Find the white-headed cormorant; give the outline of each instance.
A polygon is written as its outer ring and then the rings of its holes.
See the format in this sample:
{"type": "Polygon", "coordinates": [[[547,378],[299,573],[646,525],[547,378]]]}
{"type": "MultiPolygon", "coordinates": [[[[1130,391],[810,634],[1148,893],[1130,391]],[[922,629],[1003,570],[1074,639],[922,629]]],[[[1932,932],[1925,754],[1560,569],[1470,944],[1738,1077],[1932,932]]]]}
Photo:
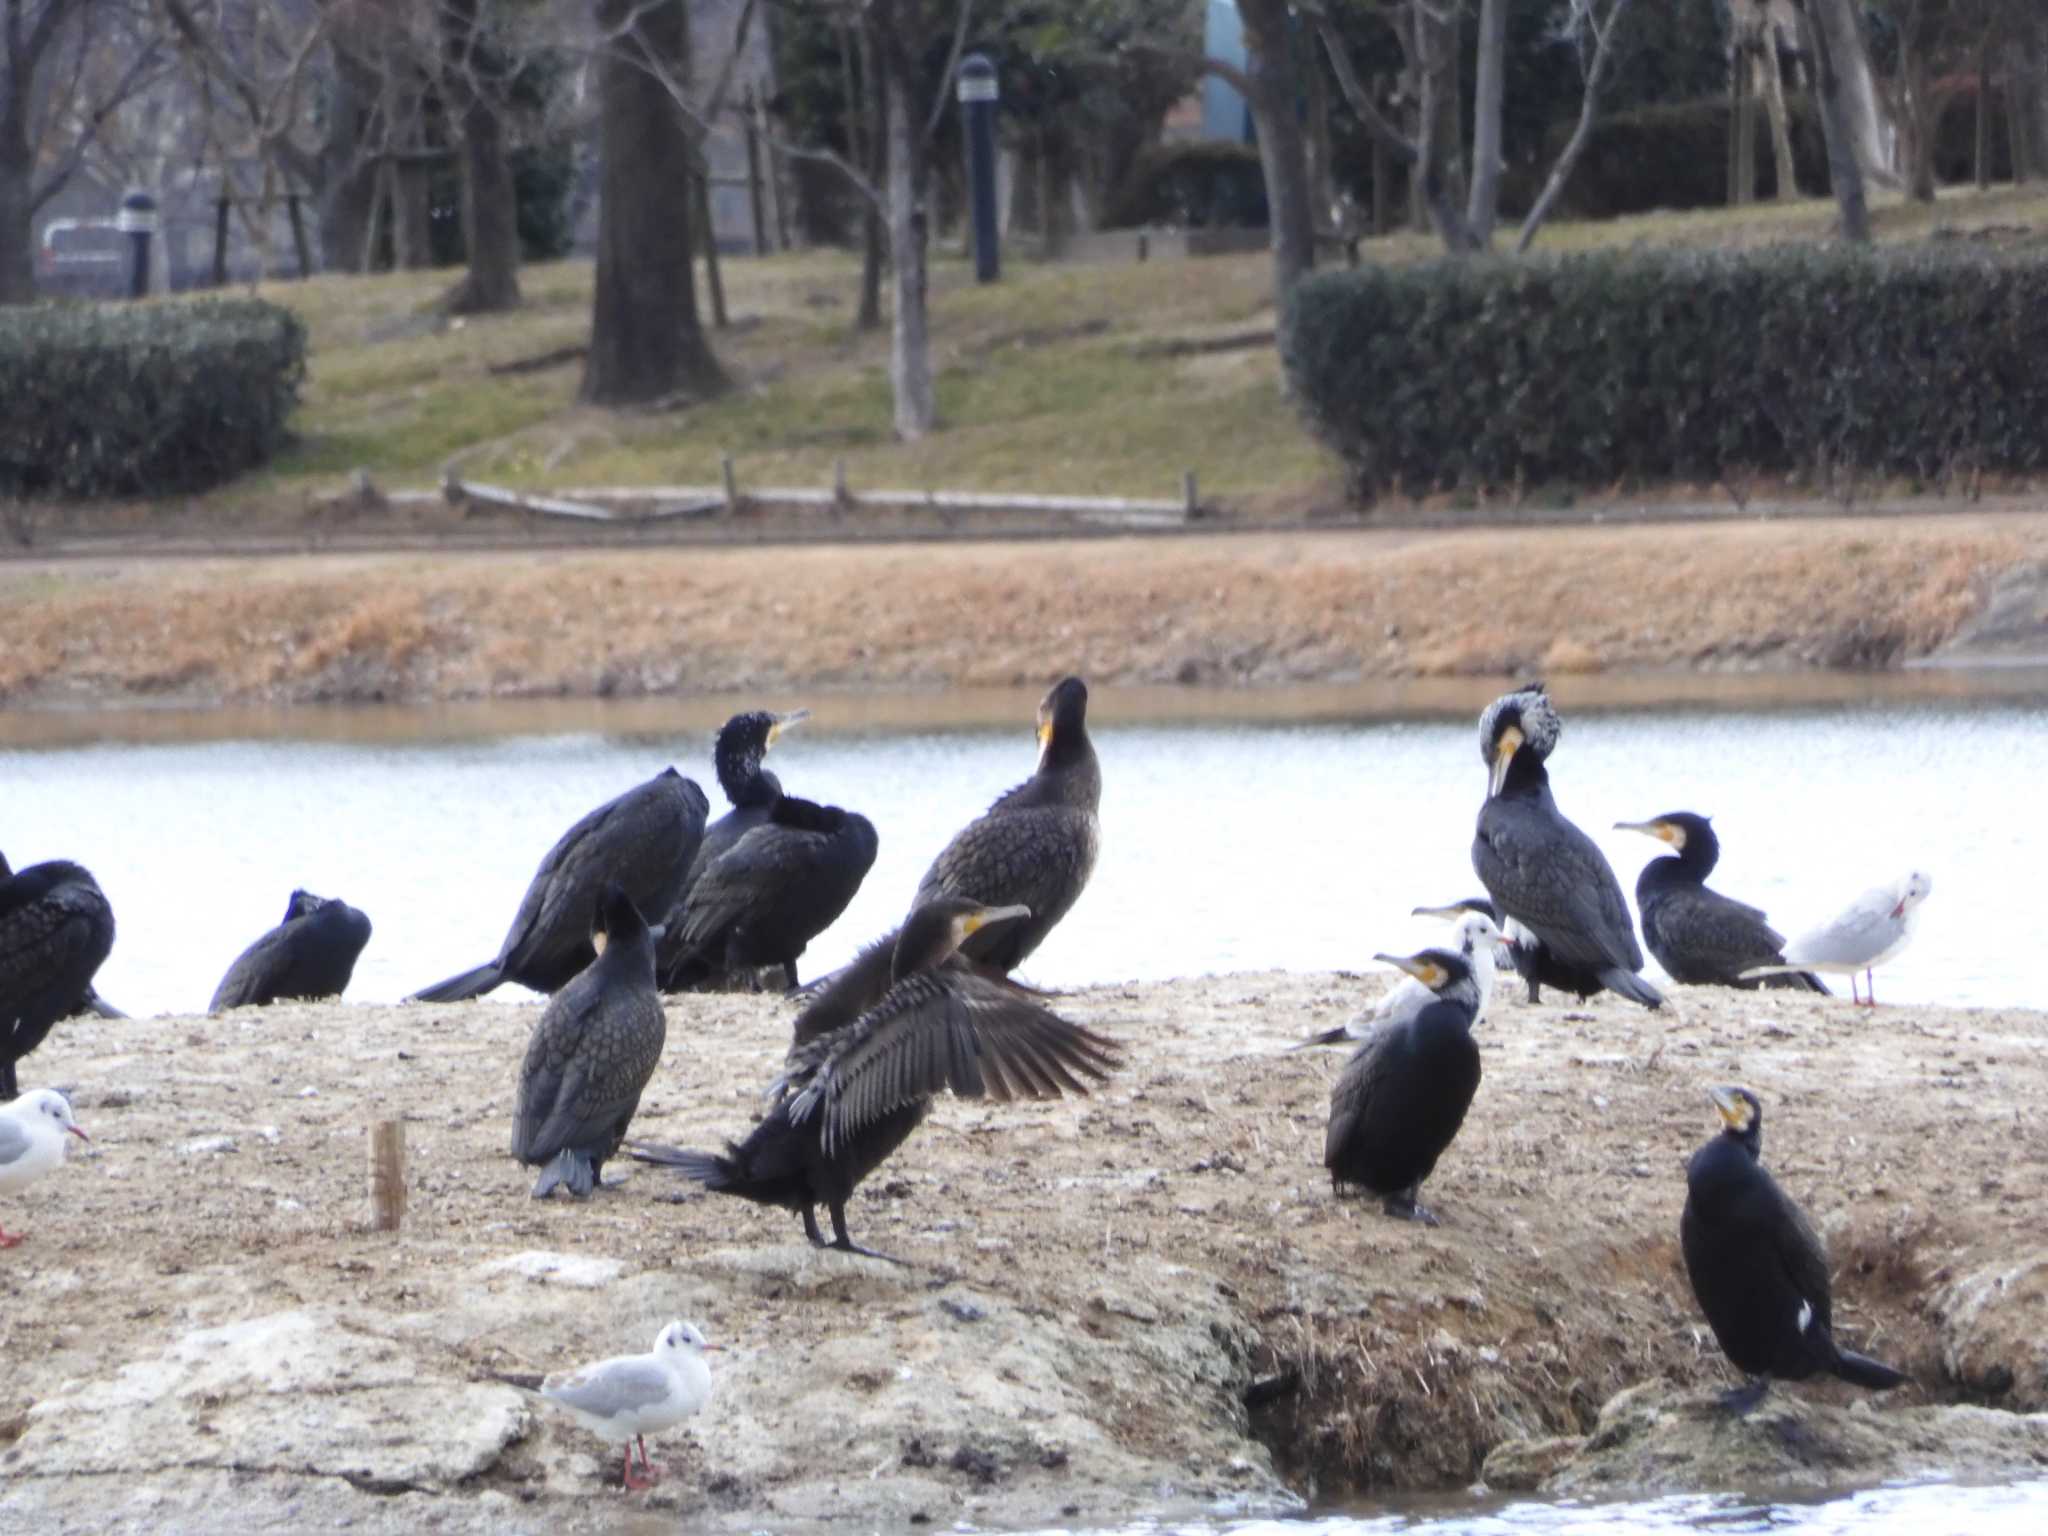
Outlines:
{"type": "Polygon", "coordinates": [[[1462,956],[1445,949],[1428,949],[1407,958],[1381,954],[1373,958],[1399,967],[1431,990],[1432,1000],[1410,1017],[1373,1031],[1347,1063],[1332,1089],[1324,1157],[1335,1190],[1354,1183],[1381,1197],[1386,1214],[1436,1225],[1437,1217],[1419,1202],[1419,1188],[1458,1133],[1481,1079],[1480,1052],[1470,1032],[1479,1001],[1472,971],[1462,956]]]}
{"type": "Polygon", "coordinates": [[[843,977],[828,980],[797,1019],[784,1071],[770,1090],[773,1106],[742,1142],[730,1144],[723,1155],[638,1144],[630,1150],[641,1160],[678,1167],[711,1190],[801,1212],[808,1239],[823,1247],[815,1207],[827,1206],[837,1249],[861,1252],[846,1233],[845,1205],[855,1187],[898,1148],[924,1118],[936,1093],[949,1089],[961,1098],[1047,1098],[1088,1091],[1085,1079],[1103,1080],[1120,1059],[1113,1043],[1049,1011],[1031,993],[955,959],[964,941],[997,922],[1023,919],[1021,907],[991,908],[963,898],[942,897],[919,906],[894,937],[890,986],[871,1008],[843,977]]]}
{"type": "Polygon", "coordinates": [[[0,859],[0,1101],[13,1099],[18,1093],[16,1063],[39,1046],[54,1023],[98,1002],[91,982],[112,948],[116,927],[109,903],[91,874],[78,864],[62,860],[39,863],[12,874],[0,859]]]}
{"type": "Polygon", "coordinates": [[[446,1002],[479,996],[507,982],[517,982],[539,992],[553,993],[588,966],[594,954],[590,939],[590,916],[608,882],[618,884],[641,912],[668,911],[703,834],[708,801],[699,785],[670,768],[583,816],[547,853],[530,883],[496,959],[417,992],[415,1001],[446,1002]]]}
{"type": "Polygon", "coordinates": [[[1747,968],[1782,961],[1783,937],[1770,927],[1762,911],[1722,895],[1704,885],[1719,860],[1719,842],[1708,818],[1689,812],[1671,812],[1643,822],[1617,822],[1616,829],[1640,832],[1667,844],[1676,856],[1651,858],[1638,876],[1636,898],[1645,946],[1676,982],[1693,985],[1722,985],[1755,990],[1759,986],[1825,993],[1827,989],[1811,972],[1789,971],[1761,980],[1743,978],[1747,968]]]}
{"type": "Polygon", "coordinates": [[[1849,975],[1853,1001],[1874,1006],[1874,969],[1899,953],[1911,939],[1919,919],[1920,906],[1931,892],[1931,876],[1915,870],[1891,885],[1867,890],[1834,918],[1784,945],[1784,964],[1757,966],[1744,972],[1745,977],[1758,977],[1800,968],[1849,975]],[[1864,993],[1858,995],[1855,978],[1860,971],[1864,979],[1864,993]]]}
{"type": "Polygon", "coordinates": [[[1762,1106],[1754,1093],[1740,1087],[1717,1087],[1709,1091],[1724,1128],[1692,1156],[1687,1169],[1687,1196],[1680,1224],[1681,1249],[1694,1294],[1727,1358],[1752,1381],[1726,1400],[1741,1413],[1761,1399],[1771,1379],[1799,1380],[1828,1373],[1857,1385],[1882,1391],[1907,1380],[1900,1371],[1840,1347],[1832,1333],[1829,1267],[1825,1249],[1807,1219],[1760,1163],[1762,1106]]]}
{"type": "Polygon", "coordinates": [[[339,996],[349,984],[355,964],[372,933],[369,917],[343,901],[296,889],[291,895],[283,921],[257,939],[232,964],[209,1004],[210,1013],[247,1005],[265,1005],[282,1000],[312,1000],[339,996]]]}
{"type": "Polygon", "coordinates": [[[1545,950],[1544,978],[1583,997],[1608,988],[1651,1009],[1662,1005],[1662,994],[1636,974],[1644,964],[1627,903],[1611,867],[1593,841],[1559,812],[1551,793],[1545,763],[1561,732],[1561,721],[1540,683],[1497,698],[1480,716],[1480,753],[1489,770],[1489,793],[1480,811],[1471,852],[1474,869],[1504,916],[1524,925],[1545,950]]]}
{"type": "Polygon", "coordinates": [[[598,1183],[603,1163],[615,1155],[663,1051],[666,1018],[654,978],[654,949],[659,930],[649,930],[627,893],[614,883],[604,892],[594,917],[592,939],[597,952],[592,963],[551,998],[529,1041],[516,1088],[511,1153],[519,1162],[542,1168],[532,1192],[539,1199],[563,1185],[575,1196],[587,1196],[598,1183]]]}

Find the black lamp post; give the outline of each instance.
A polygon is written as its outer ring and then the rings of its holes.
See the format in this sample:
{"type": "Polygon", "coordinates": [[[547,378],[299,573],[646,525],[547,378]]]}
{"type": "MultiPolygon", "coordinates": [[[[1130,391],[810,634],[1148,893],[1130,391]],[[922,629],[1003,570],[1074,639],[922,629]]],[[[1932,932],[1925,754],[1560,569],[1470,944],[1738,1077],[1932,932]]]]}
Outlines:
{"type": "Polygon", "coordinates": [[[967,172],[977,282],[993,282],[1001,275],[997,225],[994,123],[999,92],[995,64],[984,53],[968,53],[959,63],[957,97],[963,108],[967,149],[967,172]]]}
{"type": "Polygon", "coordinates": [[[159,223],[157,201],[147,191],[133,190],[123,197],[116,217],[116,229],[128,236],[131,249],[130,298],[139,298],[147,295],[150,278],[150,245],[159,223]]]}

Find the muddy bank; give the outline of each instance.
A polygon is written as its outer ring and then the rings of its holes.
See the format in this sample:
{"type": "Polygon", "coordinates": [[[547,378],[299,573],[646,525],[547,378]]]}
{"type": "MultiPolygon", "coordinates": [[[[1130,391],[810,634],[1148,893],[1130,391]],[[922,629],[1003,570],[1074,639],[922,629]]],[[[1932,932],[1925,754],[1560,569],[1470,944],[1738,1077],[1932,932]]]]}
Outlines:
{"type": "Polygon", "coordinates": [[[1076,669],[1103,683],[1243,686],[1545,672],[1887,668],[1938,655],[1969,634],[2003,654],[2048,653],[2048,609],[2023,574],[2048,562],[2048,514],[2019,512],[1668,527],[1365,531],[1103,541],[468,554],[332,555],[282,558],[13,561],[0,566],[0,701],[17,707],[165,702],[277,704],[1005,686],[1076,669]]]}
{"type": "MultiPolygon", "coordinates": [[[[25,1082],[70,1085],[95,1148],[6,1208],[29,1240],[0,1259],[7,1373],[0,1380],[0,1519],[63,1532],[233,1516],[402,1529],[633,1530],[629,1510],[738,1531],[828,1518],[1005,1524],[1276,1507],[1365,1488],[1462,1488],[1505,1443],[1601,1435],[1603,1406],[1630,1387],[1683,1396],[1732,1381],[1689,1301],[1675,1244],[1684,1159],[1711,1126],[1701,1086],[1737,1077],[1766,1098],[1769,1161],[1830,1241],[1843,1335],[1913,1374],[1914,1386],[1860,1405],[1840,1386],[1790,1389],[1781,1402],[1833,1406],[1900,1451],[1879,1463],[1846,1440],[1830,1475],[1844,1483],[1950,1466],[2007,1473],[2038,1460],[2039,1429],[2002,1412],[1934,1435],[1893,1431],[1951,1403],[2048,1410],[2048,1263],[2037,1222],[2048,1179],[2048,1015],[1897,1008],[1687,990],[1664,1020],[1610,1002],[1569,1010],[1508,1003],[1484,1029],[1486,1080],[1430,1191],[1446,1225],[1419,1230],[1331,1196],[1319,1160],[1333,1056],[1279,1048],[1352,1012],[1380,978],[1265,974],[1077,992],[1063,1006],[1131,1046],[1130,1065],[1099,1098],[1047,1106],[942,1105],[850,1208],[855,1238],[912,1261],[907,1268],[807,1249],[793,1217],[699,1194],[657,1170],[638,1170],[584,1206],[533,1202],[504,1151],[512,1085],[533,1005],[293,1006],[210,1019],[70,1020],[26,1067],[25,1082]],[[643,1503],[618,1494],[605,1448],[499,1377],[641,1348],[678,1313],[726,1345],[710,1410],[655,1448],[671,1478],[643,1503]],[[365,1126],[399,1116],[409,1127],[411,1214],[396,1236],[366,1231],[365,1126]]],[[[706,1146],[746,1128],[783,1047],[787,1016],[773,999],[679,1000],[639,1129],[657,1139],[706,1146]]],[[[1651,1486],[1686,1486],[1726,1463],[1658,1454],[1651,1486]]],[[[1515,1480],[1532,1487],[1583,1448],[1515,1480]]]]}

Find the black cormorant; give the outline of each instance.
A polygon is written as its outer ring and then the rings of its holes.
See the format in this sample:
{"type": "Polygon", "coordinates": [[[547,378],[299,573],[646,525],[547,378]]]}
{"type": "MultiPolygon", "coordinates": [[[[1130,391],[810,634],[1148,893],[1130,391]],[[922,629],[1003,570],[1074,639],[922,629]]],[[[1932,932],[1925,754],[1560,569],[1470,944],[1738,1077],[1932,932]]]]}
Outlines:
{"type": "Polygon", "coordinates": [[[788,988],[798,987],[796,962],[812,939],[831,925],[853,899],[876,857],[879,838],[867,817],[786,795],[775,800],[766,819],[750,829],[700,873],[673,920],[681,925],[680,940],[661,946],[673,960],[661,979],[673,990],[768,966],[780,967],[788,988]]]}
{"type": "Polygon", "coordinates": [[[815,1207],[827,1206],[837,1249],[861,1252],[846,1233],[845,1205],[854,1188],[900,1146],[927,1114],[932,1098],[943,1089],[965,1098],[1047,1098],[1088,1091],[1083,1077],[1100,1081],[1118,1064],[1117,1048],[1109,1041],[1052,1013],[1023,988],[953,960],[964,941],[991,925],[1028,916],[1020,907],[991,908],[963,898],[941,897],[916,908],[893,941],[891,984],[878,1004],[865,1008],[855,988],[831,979],[798,1017],[784,1070],[770,1090],[773,1106],[748,1136],[721,1155],[640,1144],[632,1149],[636,1158],[680,1168],[710,1189],[801,1212],[809,1241],[824,1247],[815,1207]]]}
{"type": "Polygon", "coordinates": [[[110,905],[91,874],[77,863],[50,860],[11,874],[0,860],[0,1101],[10,1101],[19,1094],[15,1063],[38,1047],[56,1021],[99,1003],[91,981],[111,950],[116,931],[110,905]]]}
{"type": "Polygon", "coordinates": [[[1677,983],[1721,985],[1753,990],[1761,986],[1826,993],[1827,989],[1812,972],[1791,971],[1746,980],[1741,973],[1752,967],[1783,962],[1784,937],[1770,927],[1762,911],[1710,890],[1704,883],[1719,861],[1719,842],[1707,818],[1688,812],[1671,812],[1644,822],[1617,822],[1616,829],[1639,832],[1668,844],[1676,856],[1651,858],[1636,883],[1636,898],[1645,946],[1677,983]]]}
{"type": "Polygon", "coordinates": [[[1651,1009],[1662,1005],[1662,994],[1636,974],[1644,964],[1627,903],[1611,867],[1592,840],[1558,811],[1550,790],[1545,761],[1557,741],[1562,723],[1539,683],[1497,698],[1480,716],[1480,753],[1490,772],[1489,792],[1480,812],[1471,852],[1474,869],[1503,915],[1521,923],[1546,951],[1541,978],[1583,997],[1608,988],[1651,1009]]]}
{"type": "Polygon", "coordinates": [[[295,889],[282,922],[258,938],[233,962],[209,1004],[209,1013],[246,1005],[265,1005],[282,1000],[312,1000],[339,996],[348,986],[355,965],[372,932],[368,916],[342,901],[295,889]]]}
{"type": "Polygon", "coordinates": [[[552,994],[589,965],[593,956],[588,919],[608,881],[617,883],[640,911],[667,912],[703,835],[708,801],[701,787],[671,767],[584,816],[549,850],[530,884],[495,960],[418,991],[414,1001],[447,1002],[479,996],[509,981],[552,994]]]}
{"type": "Polygon", "coordinates": [[[1335,1190],[1354,1183],[1382,1197],[1385,1214],[1437,1225],[1437,1217],[1419,1202],[1419,1188],[1460,1128],[1481,1080],[1480,1052],[1470,1030],[1480,1001],[1471,970],[1462,957],[1445,949],[1428,949],[1407,958],[1378,954],[1375,959],[1395,965],[1430,989],[1434,999],[1407,1019],[1372,1032],[1345,1066],[1333,1088],[1324,1157],[1335,1190]]]}
{"type": "Polygon", "coordinates": [[[1687,1168],[1687,1197],[1680,1223],[1681,1249],[1694,1294],[1726,1356],[1751,1382],[1725,1399],[1730,1407],[1744,1413],[1765,1395],[1770,1379],[1801,1380],[1822,1372],[1866,1388],[1884,1390],[1908,1380],[1902,1372],[1839,1346],[1832,1333],[1829,1265],[1824,1247],[1806,1218],[1760,1163],[1762,1106],[1754,1093],[1740,1087],[1717,1087],[1709,1091],[1724,1129],[1694,1153],[1687,1168]]]}
{"type": "Polygon", "coordinates": [[[623,888],[608,886],[594,915],[591,934],[596,959],[552,997],[530,1038],[516,1089],[511,1152],[521,1163],[542,1168],[531,1194],[541,1199],[561,1185],[580,1198],[597,1186],[603,1163],[615,1155],[662,1053],[666,1030],[665,1012],[654,979],[654,951],[660,930],[649,928],[623,888]]]}
{"type": "Polygon", "coordinates": [[[810,717],[807,708],[784,713],[752,711],[734,715],[722,726],[714,742],[714,771],[732,809],[707,826],[679,890],[664,917],[665,935],[657,951],[657,975],[664,990],[679,990],[704,983],[711,978],[703,966],[686,969],[678,962],[682,931],[680,909],[704,871],[751,829],[765,822],[784,791],[777,776],[763,767],[763,759],[782,733],[810,717]]]}
{"type": "Polygon", "coordinates": [[[1012,970],[1031,954],[1079,898],[1091,875],[1099,847],[1100,767],[1086,728],[1087,687],[1079,677],[1062,678],[1043,698],[1036,717],[1040,753],[1034,775],[998,798],[985,813],[956,834],[923,875],[912,909],[944,896],[962,897],[989,905],[1024,905],[1032,912],[1025,920],[987,927],[962,945],[966,957],[1003,973],[1012,970]]]}

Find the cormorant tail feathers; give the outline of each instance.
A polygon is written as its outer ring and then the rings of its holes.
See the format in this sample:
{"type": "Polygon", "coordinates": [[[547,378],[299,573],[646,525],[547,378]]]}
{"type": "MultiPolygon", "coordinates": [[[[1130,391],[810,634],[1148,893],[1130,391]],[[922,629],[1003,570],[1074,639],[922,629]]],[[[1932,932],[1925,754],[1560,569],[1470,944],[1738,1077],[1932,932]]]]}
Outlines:
{"type": "Polygon", "coordinates": [[[498,961],[494,960],[417,991],[408,1000],[437,1003],[458,1001],[477,997],[502,985],[505,979],[498,961]]]}
{"type": "Polygon", "coordinates": [[[687,1177],[713,1191],[723,1191],[738,1188],[746,1182],[746,1171],[736,1159],[739,1149],[730,1145],[726,1156],[650,1143],[631,1143],[626,1150],[638,1161],[677,1168],[687,1177]]]}
{"type": "Polygon", "coordinates": [[[557,1187],[565,1187],[577,1198],[587,1197],[595,1187],[595,1172],[588,1154],[572,1148],[565,1148],[543,1167],[532,1191],[533,1199],[548,1198],[557,1187]]]}
{"type": "Polygon", "coordinates": [[[1824,995],[1831,995],[1828,989],[1815,972],[1789,969],[1760,978],[1760,983],[1764,988],[1812,992],[1824,995]]]}
{"type": "Polygon", "coordinates": [[[1603,968],[1597,972],[1600,981],[1610,990],[1649,1009],[1659,1009],[1665,1000],[1662,994],[1637,974],[1617,966],[1603,968]]]}
{"type": "Polygon", "coordinates": [[[1841,1348],[1833,1368],[1834,1374],[1852,1384],[1875,1390],[1886,1390],[1906,1383],[1909,1379],[1906,1374],[1869,1357],[1841,1348]]]}

